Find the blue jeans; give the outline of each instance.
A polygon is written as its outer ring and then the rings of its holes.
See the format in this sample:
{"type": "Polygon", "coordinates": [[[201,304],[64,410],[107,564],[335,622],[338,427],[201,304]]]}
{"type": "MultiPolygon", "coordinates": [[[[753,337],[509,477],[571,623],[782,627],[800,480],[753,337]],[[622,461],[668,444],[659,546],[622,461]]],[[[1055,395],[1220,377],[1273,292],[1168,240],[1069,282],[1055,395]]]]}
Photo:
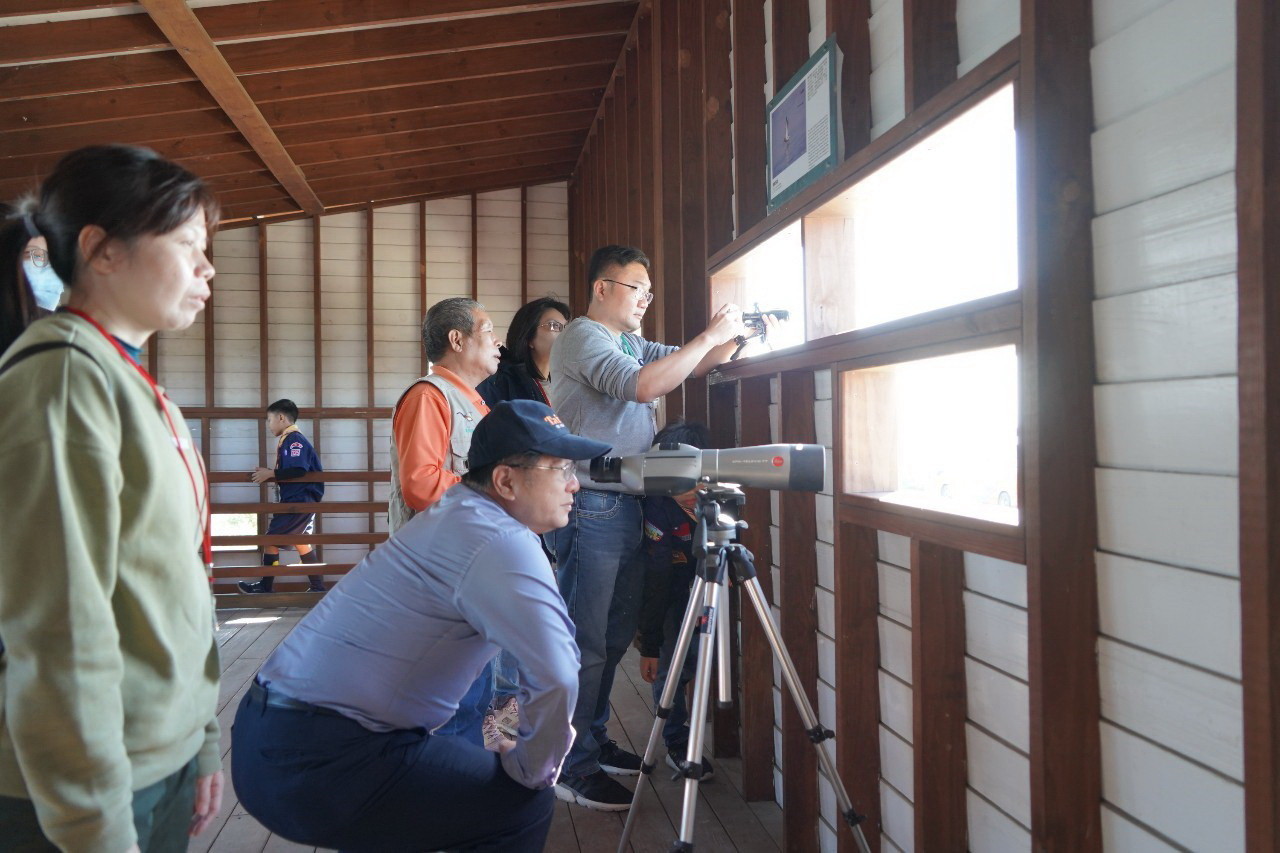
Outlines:
{"type": "Polygon", "coordinates": [[[640,497],[612,492],[583,489],[576,494],[569,525],[548,535],[557,553],[557,583],[575,627],[575,636],[581,655],[578,696],[572,720],[576,735],[561,774],[582,777],[598,771],[600,746],[608,741],[609,698],[617,666],[627,650],[637,629],[642,571],[639,555],[643,517],[640,497]]]}
{"type": "Polygon", "coordinates": [[[303,845],[373,853],[416,853],[423,850],[480,851],[532,853],[543,849],[553,815],[555,796],[551,788],[534,791],[516,782],[504,771],[499,756],[458,738],[439,738],[421,729],[374,732],[341,715],[265,706],[266,689],[254,684],[237,709],[232,735],[235,758],[232,769],[235,794],[248,812],[272,832],[303,845]]]}
{"type": "Polygon", "coordinates": [[[494,669],[496,657],[487,663],[460,701],[457,710],[452,718],[431,733],[435,735],[445,737],[461,737],[474,744],[484,747],[482,726],[484,717],[493,701],[495,676],[494,669]]]}
{"type": "MultiPolygon", "coordinates": [[[[664,743],[669,750],[684,750],[687,746],[689,735],[688,725],[689,717],[686,699],[686,687],[696,673],[697,653],[700,634],[695,630],[685,659],[678,673],[678,682],[671,711],[663,726],[664,743]]],[[[663,642],[660,650],[656,677],[652,687],[654,706],[658,705],[670,671],[678,637],[689,596],[687,593],[670,602],[664,618],[663,629],[663,642]]]]}

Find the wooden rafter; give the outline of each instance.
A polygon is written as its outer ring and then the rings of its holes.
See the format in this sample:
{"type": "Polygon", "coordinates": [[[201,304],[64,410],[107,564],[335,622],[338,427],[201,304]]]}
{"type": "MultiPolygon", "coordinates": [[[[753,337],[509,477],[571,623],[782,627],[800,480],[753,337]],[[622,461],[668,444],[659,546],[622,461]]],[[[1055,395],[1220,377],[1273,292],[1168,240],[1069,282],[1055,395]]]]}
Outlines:
{"type": "Polygon", "coordinates": [[[197,76],[276,178],[302,210],[311,213],[322,213],[323,206],[298,167],[293,161],[256,105],[249,96],[190,8],[181,0],[141,0],[144,8],[191,67],[197,76]]]}

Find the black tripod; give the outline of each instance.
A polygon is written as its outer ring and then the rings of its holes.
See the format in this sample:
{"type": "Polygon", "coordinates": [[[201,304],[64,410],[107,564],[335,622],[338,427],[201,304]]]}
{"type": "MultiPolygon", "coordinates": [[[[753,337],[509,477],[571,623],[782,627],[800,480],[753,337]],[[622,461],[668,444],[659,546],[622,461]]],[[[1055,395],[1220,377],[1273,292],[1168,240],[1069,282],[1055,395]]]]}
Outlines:
{"type": "Polygon", "coordinates": [[[714,485],[698,491],[698,522],[694,552],[698,562],[694,582],[643,759],[641,773],[619,844],[619,853],[625,853],[647,778],[652,774],[664,720],[669,716],[679,681],[678,674],[688,652],[695,631],[702,635],[698,648],[690,722],[690,735],[685,759],[679,762],[678,774],[685,779],[679,835],[671,851],[693,851],[693,827],[702,763],[713,649],[719,657],[717,688],[721,707],[731,704],[729,631],[733,628],[717,617],[729,614],[727,579],[731,578],[750,599],[809,737],[815,747],[819,761],[836,794],[841,815],[850,826],[861,853],[871,853],[859,824],[864,818],[855,811],[828,751],[821,744],[835,735],[820,724],[805,693],[800,688],[798,676],[774,622],[756,574],[751,553],[735,540],[737,530],[747,525],[735,516],[746,498],[736,486],[714,485]]]}

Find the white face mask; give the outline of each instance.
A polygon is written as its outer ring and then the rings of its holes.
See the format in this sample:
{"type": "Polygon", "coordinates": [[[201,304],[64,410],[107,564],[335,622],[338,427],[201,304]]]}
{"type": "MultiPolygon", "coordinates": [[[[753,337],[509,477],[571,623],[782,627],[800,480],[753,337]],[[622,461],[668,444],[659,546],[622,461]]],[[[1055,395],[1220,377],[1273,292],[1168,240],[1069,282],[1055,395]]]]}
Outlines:
{"type": "Polygon", "coordinates": [[[37,266],[31,259],[25,259],[23,263],[23,270],[30,285],[37,304],[44,309],[51,311],[57,309],[64,287],[63,283],[48,263],[43,266],[37,266]]]}

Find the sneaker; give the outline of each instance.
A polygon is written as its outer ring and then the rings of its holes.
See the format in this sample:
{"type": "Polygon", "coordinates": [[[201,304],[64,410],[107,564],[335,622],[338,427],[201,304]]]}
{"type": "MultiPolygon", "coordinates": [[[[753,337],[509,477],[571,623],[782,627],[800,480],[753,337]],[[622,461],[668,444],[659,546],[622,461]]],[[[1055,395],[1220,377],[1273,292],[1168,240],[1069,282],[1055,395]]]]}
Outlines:
{"type": "MultiPolygon", "coordinates": [[[[686,747],[669,749],[665,761],[668,767],[677,772],[675,779],[682,779],[680,772],[680,762],[686,761],[686,747]]],[[[713,780],[715,776],[715,770],[709,760],[704,757],[702,761],[702,774],[699,782],[708,782],[713,780]]]]}
{"type": "Polygon", "coordinates": [[[318,592],[322,593],[328,591],[323,583],[317,584],[309,584],[307,592],[318,592]]]}
{"type": "Polygon", "coordinates": [[[518,699],[514,696],[507,696],[505,700],[495,705],[492,712],[496,726],[509,738],[513,738],[517,736],[519,728],[519,708],[518,699]]]}
{"type": "Polygon", "coordinates": [[[482,725],[482,732],[485,749],[494,752],[500,752],[504,744],[514,744],[514,738],[510,736],[500,728],[495,719],[494,715],[490,713],[485,715],[482,725]]]}
{"type": "Polygon", "coordinates": [[[589,809],[604,811],[625,811],[629,809],[633,798],[633,792],[612,778],[603,770],[599,770],[585,777],[570,777],[562,774],[555,786],[556,797],[561,800],[583,806],[589,809]]]}
{"type": "Polygon", "coordinates": [[[606,772],[613,775],[630,776],[639,775],[642,764],[641,757],[623,749],[617,745],[616,741],[611,740],[600,747],[599,761],[600,767],[606,772]]]}
{"type": "Polygon", "coordinates": [[[237,585],[241,592],[248,594],[270,593],[273,589],[269,586],[265,586],[262,581],[254,582],[250,582],[240,581],[237,585]]]}

